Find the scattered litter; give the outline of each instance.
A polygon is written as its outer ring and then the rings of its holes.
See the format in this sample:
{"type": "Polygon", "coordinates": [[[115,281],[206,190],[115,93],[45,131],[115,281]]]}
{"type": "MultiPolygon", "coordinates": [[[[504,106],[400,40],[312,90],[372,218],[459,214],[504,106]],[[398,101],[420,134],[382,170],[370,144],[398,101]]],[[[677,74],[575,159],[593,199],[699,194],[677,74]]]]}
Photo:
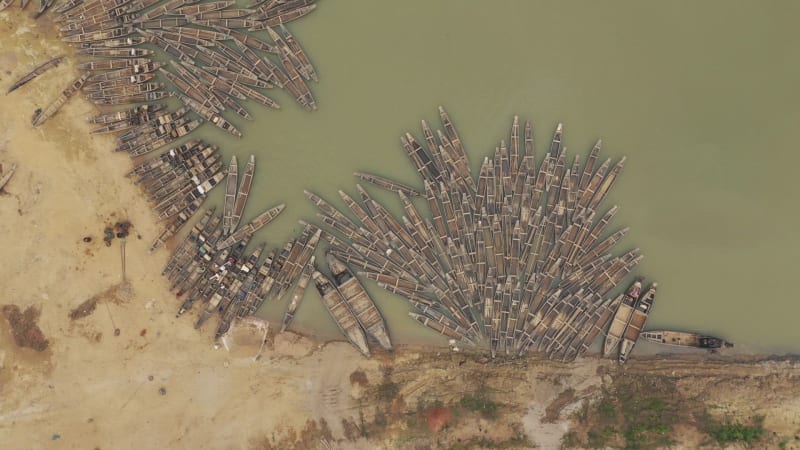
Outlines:
{"type": "Polygon", "coordinates": [[[166,389],[162,387],[162,388],[159,389],[159,393],[161,396],[165,396],[166,394],[166,389]]]}
{"type": "Polygon", "coordinates": [[[87,236],[83,238],[83,242],[86,243],[91,243],[93,239],[92,238],[91,236],[87,236]]]}
{"type": "Polygon", "coordinates": [[[114,336],[119,336],[121,332],[120,328],[115,328],[114,332],[114,336]]]}
{"type": "Polygon", "coordinates": [[[60,439],[61,437],[61,435],[59,434],[53,434],[51,438],[51,440],[55,441],[60,439]]]}

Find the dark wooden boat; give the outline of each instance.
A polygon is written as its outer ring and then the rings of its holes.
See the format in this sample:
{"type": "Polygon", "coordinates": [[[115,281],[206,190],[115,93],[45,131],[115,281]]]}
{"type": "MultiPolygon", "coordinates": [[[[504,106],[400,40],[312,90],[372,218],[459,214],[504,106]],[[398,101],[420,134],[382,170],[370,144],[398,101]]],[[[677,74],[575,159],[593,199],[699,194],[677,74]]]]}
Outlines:
{"type": "Polygon", "coordinates": [[[89,74],[86,73],[74,81],[60,94],[58,98],[51,103],[44,109],[35,114],[32,121],[32,125],[36,127],[41,125],[51,117],[57,113],[64,104],[78,92],[89,78],[89,74]]]}
{"type": "Polygon", "coordinates": [[[326,259],[333,277],[333,281],[337,288],[366,333],[376,339],[383,348],[390,351],[393,349],[389,335],[383,318],[374,301],[369,295],[364,287],[346,265],[332,254],[328,252],[326,259]]]}
{"type": "Polygon", "coordinates": [[[255,167],[255,158],[252,154],[245,169],[242,180],[237,193],[235,203],[231,217],[230,230],[232,232],[236,230],[241,219],[252,185],[255,167]]]}
{"type": "Polygon", "coordinates": [[[344,298],[331,281],[324,275],[315,269],[312,274],[313,279],[324,304],[337,325],[351,343],[363,354],[368,357],[371,355],[367,343],[366,337],[356,317],[351,310],[344,298]]]}
{"type": "Polygon", "coordinates": [[[6,94],[10,93],[31,81],[46,71],[59,65],[62,60],[63,62],[64,56],[62,55],[49,60],[33,69],[33,70],[21,78],[17,81],[8,89],[6,94]]]}
{"type": "Polygon", "coordinates": [[[641,279],[633,283],[622,297],[622,301],[613,318],[604,342],[603,353],[603,357],[610,357],[615,349],[617,349],[620,341],[631,319],[637,301],[641,293],[642,285],[641,279]]]}
{"type": "Polygon", "coordinates": [[[237,193],[238,183],[238,166],[237,157],[234,155],[231,160],[227,173],[226,188],[222,224],[223,222],[223,235],[226,236],[231,233],[231,220],[237,193]]]}
{"type": "Polygon", "coordinates": [[[624,364],[632,351],[646,322],[656,295],[657,283],[653,283],[641,297],[638,302],[631,318],[631,320],[623,336],[620,347],[619,358],[619,363],[624,364]]]}
{"type": "Polygon", "coordinates": [[[648,341],[660,344],[685,347],[693,347],[713,350],[734,347],[734,344],[723,339],[699,333],[665,330],[650,330],[642,332],[641,337],[648,341]]]}

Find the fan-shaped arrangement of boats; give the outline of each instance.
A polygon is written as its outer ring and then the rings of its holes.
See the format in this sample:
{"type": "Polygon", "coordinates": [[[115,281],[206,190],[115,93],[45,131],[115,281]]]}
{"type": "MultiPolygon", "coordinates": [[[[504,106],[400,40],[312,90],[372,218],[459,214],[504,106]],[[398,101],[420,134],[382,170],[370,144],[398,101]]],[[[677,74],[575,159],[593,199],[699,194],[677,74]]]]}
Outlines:
{"type": "Polygon", "coordinates": [[[416,309],[410,315],[420,323],[448,337],[488,349],[491,353],[522,354],[531,351],[543,352],[551,357],[570,361],[587,349],[616,313],[622,299],[607,297],[641,260],[638,248],[614,255],[615,245],[627,234],[627,227],[611,232],[610,223],[618,207],[604,208],[602,203],[624,167],[625,159],[600,161],[600,141],[592,148],[583,164],[579,154],[569,158],[562,141],[564,129],[559,124],[546,149],[538,154],[534,147],[533,125],[514,118],[507,143],[503,139],[492,156],[484,158],[477,176],[473,176],[463,142],[446,111],[439,109],[443,130],[434,130],[423,120],[421,140],[409,133],[401,137],[402,146],[423,181],[418,189],[359,172],[359,178],[396,192],[404,213],[397,217],[359,185],[357,200],[342,191],[338,192],[348,209],[340,211],[318,195],[307,191],[307,196],[320,210],[319,217],[329,230],[325,237],[335,260],[358,271],[351,276],[376,282],[379,286],[408,300],[416,309]],[[422,201],[414,202],[408,196],[416,191],[422,194],[422,201]]]}
{"type": "Polygon", "coordinates": [[[78,55],[94,58],[77,65],[89,74],[86,90],[91,92],[89,100],[100,105],[116,105],[147,102],[170,95],[178,98],[202,119],[236,136],[242,135],[223,115],[228,110],[248,120],[253,120],[244,101],[251,100],[270,108],[279,108],[279,104],[262,91],[276,87],[285,89],[306,109],[313,110],[318,107],[307,83],[318,79],[314,68],[305,52],[284,24],[313,12],[316,6],[313,0],[285,2],[260,2],[251,8],[237,8],[234,2],[193,2],[182,0],[73,0],[57,8],[59,28],[65,42],[78,46],[78,55]],[[155,72],[165,84],[147,83],[153,76],[143,76],[155,72]],[[167,57],[169,65],[149,59],[157,54],[167,57]],[[97,86],[111,81],[115,82],[113,86],[97,86]]]}

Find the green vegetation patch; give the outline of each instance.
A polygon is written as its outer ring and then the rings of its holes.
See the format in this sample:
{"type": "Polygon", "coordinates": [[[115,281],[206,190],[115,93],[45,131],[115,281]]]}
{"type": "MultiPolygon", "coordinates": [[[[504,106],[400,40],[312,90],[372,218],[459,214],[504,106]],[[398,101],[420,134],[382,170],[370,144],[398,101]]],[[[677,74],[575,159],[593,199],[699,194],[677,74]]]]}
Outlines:
{"type": "Polygon", "coordinates": [[[749,425],[736,422],[725,422],[711,427],[709,434],[720,443],[744,442],[750,444],[760,441],[764,436],[766,432],[763,426],[763,417],[760,416],[753,419],[749,425]]]}

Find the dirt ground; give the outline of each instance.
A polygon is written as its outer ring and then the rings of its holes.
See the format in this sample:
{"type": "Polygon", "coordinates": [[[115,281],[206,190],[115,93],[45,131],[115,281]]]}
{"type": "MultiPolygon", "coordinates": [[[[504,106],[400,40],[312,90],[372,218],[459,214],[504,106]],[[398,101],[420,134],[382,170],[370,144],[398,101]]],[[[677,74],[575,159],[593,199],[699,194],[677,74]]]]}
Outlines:
{"type": "MultiPolygon", "coordinates": [[[[0,449],[129,449],[158,448],[235,449],[259,448],[294,449],[560,448],[566,435],[575,446],[589,446],[589,435],[602,421],[592,413],[608,398],[611,409],[607,445],[624,445],[625,391],[645,395],[651,388],[662,397],[685,401],[692,409],[668,424],[679,448],[721,447],[709,438],[703,423],[709,420],[746,422],[763,416],[764,448],[799,448],[794,437],[800,430],[800,366],[794,361],[770,360],[736,361],[724,358],[634,359],[622,370],[610,362],[589,357],[568,365],[537,360],[497,361],[434,350],[407,349],[365,360],[347,343],[321,344],[291,333],[277,334],[264,323],[240,324],[218,349],[214,347],[209,329],[195,331],[191,317],[174,318],[178,303],[159,275],[167,255],[163,249],[150,256],[145,252],[158,226],[137,190],[123,176],[130,164],[126,156],[110,154],[111,138],[89,136],[85,119],[94,108],[82,98],[75,98],[42,127],[33,130],[29,120],[35,108],[47,105],[76,75],[73,59],[0,100],[0,163],[17,163],[17,173],[0,196],[1,305],[12,305],[41,331],[48,344],[44,351],[17,346],[10,322],[0,318],[0,449]],[[119,242],[106,247],[102,241],[104,226],[128,219],[135,225],[127,241],[126,282],[122,281],[119,242]],[[640,380],[635,387],[623,381],[640,380]]],[[[14,8],[0,14],[0,92],[38,63],[69,50],[41,30],[52,30],[52,24],[37,24],[14,8]]]]}

